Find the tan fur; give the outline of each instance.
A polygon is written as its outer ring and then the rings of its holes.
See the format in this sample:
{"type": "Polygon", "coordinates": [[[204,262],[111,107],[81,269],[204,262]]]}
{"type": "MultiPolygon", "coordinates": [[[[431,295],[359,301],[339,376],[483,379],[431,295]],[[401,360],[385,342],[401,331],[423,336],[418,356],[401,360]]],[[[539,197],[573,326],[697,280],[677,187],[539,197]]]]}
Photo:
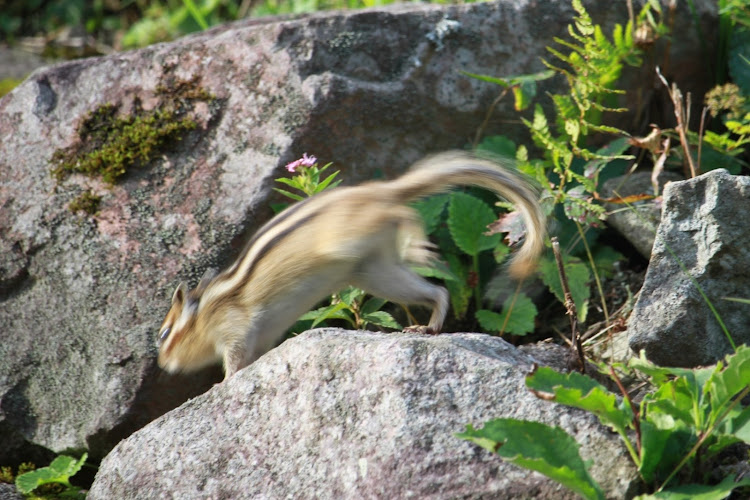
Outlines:
{"type": "Polygon", "coordinates": [[[510,264],[509,273],[520,278],[530,274],[543,247],[545,235],[544,217],[538,203],[536,191],[517,175],[490,161],[462,152],[450,152],[424,159],[400,178],[389,182],[373,182],[330,190],[295,205],[278,215],[259,230],[234,264],[220,274],[206,276],[195,290],[188,292],[183,283],[175,292],[171,307],[160,329],[159,365],[171,372],[194,370],[222,360],[227,378],[275,346],[298,317],[327,296],[349,285],[357,286],[375,295],[403,304],[418,304],[431,307],[433,311],[427,327],[416,327],[420,331],[440,332],[448,307],[448,295],[445,289],[429,282],[409,269],[408,264],[427,264],[432,257],[431,244],[426,240],[420,216],[407,204],[415,199],[447,190],[455,185],[473,185],[491,190],[514,204],[523,216],[527,230],[525,242],[510,264]]]}

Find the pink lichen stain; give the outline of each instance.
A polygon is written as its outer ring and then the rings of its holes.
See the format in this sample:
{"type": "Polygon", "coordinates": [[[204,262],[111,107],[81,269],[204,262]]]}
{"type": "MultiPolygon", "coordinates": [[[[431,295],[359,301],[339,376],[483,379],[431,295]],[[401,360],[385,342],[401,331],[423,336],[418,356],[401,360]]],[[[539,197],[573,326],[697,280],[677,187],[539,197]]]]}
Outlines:
{"type": "Polygon", "coordinates": [[[182,246],[178,250],[182,255],[188,256],[200,252],[202,248],[201,240],[198,231],[199,227],[198,225],[191,216],[184,227],[186,231],[182,246]]]}
{"type": "Polygon", "coordinates": [[[114,197],[114,200],[110,199],[103,203],[99,213],[94,217],[96,221],[99,232],[111,240],[120,255],[110,254],[110,261],[117,261],[121,264],[140,251],[141,243],[129,237],[128,233],[132,226],[133,222],[130,211],[129,204],[130,198],[126,190],[120,187],[110,189],[109,195],[114,197]]]}

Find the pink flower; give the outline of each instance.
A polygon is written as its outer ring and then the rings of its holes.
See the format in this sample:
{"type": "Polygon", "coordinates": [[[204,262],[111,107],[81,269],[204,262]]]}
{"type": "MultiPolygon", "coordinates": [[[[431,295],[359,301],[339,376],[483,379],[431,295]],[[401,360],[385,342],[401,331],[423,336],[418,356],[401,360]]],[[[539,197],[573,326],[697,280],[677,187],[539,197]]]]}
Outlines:
{"type": "Polygon", "coordinates": [[[298,167],[310,167],[316,164],[317,160],[316,156],[309,156],[304,152],[303,157],[290,163],[286,165],[286,169],[290,172],[294,173],[298,167]]]}

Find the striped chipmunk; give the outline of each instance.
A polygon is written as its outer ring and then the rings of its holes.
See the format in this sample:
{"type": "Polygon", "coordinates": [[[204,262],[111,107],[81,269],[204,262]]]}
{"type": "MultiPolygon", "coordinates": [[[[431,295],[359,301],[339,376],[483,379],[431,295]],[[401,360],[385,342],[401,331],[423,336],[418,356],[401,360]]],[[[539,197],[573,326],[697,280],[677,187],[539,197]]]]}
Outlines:
{"type": "Polygon", "coordinates": [[[515,254],[508,268],[510,275],[519,279],[531,274],[544,245],[545,218],[538,202],[538,192],[518,175],[489,160],[463,152],[446,152],[419,161],[406,174],[392,181],[374,181],[351,187],[337,187],[296,203],[274,217],[257,231],[234,263],[222,272],[204,276],[196,288],[190,292],[183,281],[174,292],[171,307],[160,329],[158,364],[170,373],[193,371],[223,361],[225,380],[277,345],[297,319],[324,298],[352,284],[373,295],[404,305],[422,305],[433,308],[428,325],[409,327],[410,332],[440,333],[449,305],[449,296],[445,288],[429,282],[409,268],[409,264],[426,265],[433,259],[432,245],[427,241],[421,218],[409,203],[422,197],[443,192],[454,186],[475,186],[488,189],[515,205],[522,215],[527,231],[523,245],[515,254]]]}

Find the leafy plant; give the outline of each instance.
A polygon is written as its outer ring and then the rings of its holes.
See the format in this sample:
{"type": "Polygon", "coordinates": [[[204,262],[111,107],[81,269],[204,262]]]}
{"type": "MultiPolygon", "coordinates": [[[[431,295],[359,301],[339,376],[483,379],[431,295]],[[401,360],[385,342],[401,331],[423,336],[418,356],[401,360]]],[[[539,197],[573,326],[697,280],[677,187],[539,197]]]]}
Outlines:
{"type": "MultiPolygon", "coordinates": [[[[736,443],[750,444],[750,407],[742,406],[742,399],[750,393],[750,347],[740,346],[734,353],[712,367],[696,369],[660,367],[652,364],[643,357],[629,361],[630,369],[648,377],[655,388],[637,405],[623,389],[623,397],[619,398],[593,379],[578,373],[561,374],[547,367],[541,367],[526,377],[526,384],[538,397],[588,411],[620,436],[642,480],[653,494],[639,498],[689,498],[681,495],[707,495],[701,498],[725,498],[734,488],[750,486],[750,478],[735,483],[732,476],[716,485],[707,485],[709,468],[719,452],[736,443]]],[[[588,498],[603,498],[600,487],[586,472],[587,466],[577,453],[561,462],[561,455],[571,451],[570,443],[560,435],[561,430],[538,423],[496,418],[477,431],[470,425],[458,437],[474,442],[518,464],[543,473],[588,498]],[[503,451],[508,445],[513,452],[503,451]],[[561,470],[560,463],[568,467],[561,470]]],[[[613,368],[609,373],[619,387],[623,387],[613,368]]]]}
{"type": "Polygon", "coordinates": [[[61,497],[82,498],[86,497],[80,492],[80,488],[72,485],[69,480],[73,476],[81,469],[87,457],[85,452],[79,460],[69,456],[63,455],[56,457],[49,466],[19,474],[15,480],[16,486],[21,493],[28,494],[37,489],[46,485],[60,485],[62,489],[55,495],[61,497]]]}
{"type": "MultiPolygon", "coordinates": [[[[313,328],[327,320],[343,320],[356,329],[364,329],[369,325],[397,329],[402,329],[401,325],[389,313],[379,310],[388,302],[383,299],[372,297],[368,298],[365,292],[355,287],[350,287],[338,293],[334,294],[329,304],[304,314],[298,321],[305,322],[305,328],[313,328]]],[[[330,167],[331,162],[319,168],[316,156],[309,156],[305,153],[303,157],[286,165],[287,171],[297,174],[290,178],[277,178],[276,181],[299,191],[302,195],[278,188],[273,189],[279,193],[295,201],[302,201],[306,197],[310,197],[323,191],[337,186],[342,180],[334,180],[340,171],[336,171],[323,178],[323,174],[330,167]]],[[[274,209],[279,210],[287,205],[276,205],[274,209]]]]}
{"type": "Polygon", "coordinates": [[[498,215],[491,205],[476,193],[459,191],[422,200],[414,204],[426,223],[427,234],[432,235],[439,241],[440,253],[447,263],[445,268],[421,273],[425,275],[443,278],[450,295],[453,313],[458,318],[464,318],[472,307],[476,318],[485,330],[523,335],[533,331],[536,308],[532,301],[520,291],[506,300],[500,313],[482,309],[482,299],[485,295],[488,278],[498,264],[504,261],[511,249],[503,242],[500,232],[488,231],[488,227],[498,219],[498,215]]]}
{"type": "Polygon", "coordinates": [[[322,167],[318,167],[316,156],[309,156],[305,153],[303,157],[286,165],[286,168],[289,172],[298,174],[291,179],[283,177],[275,179],[278,182],[296,189],[304,194],[305,196],[293,193],[283,189],[274,188],[274,190],[295,201],[301,201],[306,197],[310,197],[326,189],[335,187],[340,184],[341,180],[333,181],[340,171],[334,172],[321,181],[321,176],[333,163],[329,163],[322,167]]]}
{"type": "Polygon", "coordinates": [[[346,321],[353,329],[365,329],[370,325],[401,330],[402,327],[389,312],[379,310],[389,301],[375,297],[366,298],[366,293],[360,289],[353,287],[349,287],[334,295],[330,305],[325,306],[309,312],[300,317],[299,321],[312,320],[310,328],[314,328],[324,321],[333,319],[346,321]]]}
{"type": "MultiPolygon", "coordinates": [[[[631,144],[621,136],[598,150],[586,146],[586,138],[593,132],[625,136],[629,134],[603,123],[604,112],[620,112],[625,110],[616,106],[616,97],[622,93],[615,85],[625,65],[640,65],[642,51],[634,32],[645,26],[654,37],[665,33],[666,29],[660,20],[661,8],[657,1],[647,1],[637,17],[630,20],[626,26],[616,25],[610,39],[592,20],[579,0],[573,0],[572,5],[577,14],[568,30],[570,40],[554,38],[559,47],[547,47],[555,62],[543,61],[549,70],[535,74],[508,78],[499,78],[482,75],[468,75],[503,86],[501,97],[513,88],[516,109],[520,111],[529,108],[536,93],[536,83],[555,74],[564,76],[569,92],[550,95],[555,115],[551,121],[541,106],[536,103],[531,119],[522,118],[535,144],[545,153],[542,159],[529,160],[529,151],[523,146],[517,147],[505,137],[489,137],[477,142],[478,150],[516,158],[519,169],[537,180],[546,190],[546,210],[558,223],[558,234],[566,254],[564,262],[579,319],[584,322],[588,314],[592,280],[597,285],[605,321],[610,319],[600,278],[612,272],[614,262],[623,257],[611,250],[604,250],[595,246],[601,221],[605,218],[605,210],[600,201],[598,186],[606,179],[623,173],[626,161],[634,157],[624,154],[631,144]]],[[[536,311],[526,306],[528,298],[517,292],[517,296],[504,301],[504,310],[500,313],[481,312],[478,316],[483,327],[494,331],[513,322],[511,312],[523,318],[524,329],[532,327],[536,311]],[[513,311],[513,303],[523,306],[513,311]]],[[[540,266],[542,280],[562,302],[562,296],[556,266],[552,256],[546,255],[540,266]]],[[[489,295],[509,287],[510,283],[500,276],[488,286],[489,295]]],[[[508,240],[514,239],[509,230],[508,240]]]]}

